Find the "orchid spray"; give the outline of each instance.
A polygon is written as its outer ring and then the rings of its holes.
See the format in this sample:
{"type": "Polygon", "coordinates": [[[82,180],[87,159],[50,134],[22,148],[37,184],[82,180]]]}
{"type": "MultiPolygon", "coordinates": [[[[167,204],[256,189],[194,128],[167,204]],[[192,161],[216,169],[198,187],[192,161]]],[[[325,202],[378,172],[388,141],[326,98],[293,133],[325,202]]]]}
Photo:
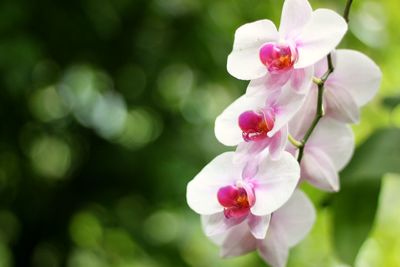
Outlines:
{"type": "Polygon", "coordinates": [[[326,9],[312,10],[308,0],[284,0],[279,30],[270,20],[261,20],[243,25],[236,30],[233,48],[227,60],[227,71],[236,78],[250,81],[245,94],[230,105],[217,117],[215,124],[215,135],[222,144],[236,147],[236,151],[223,153],[210,162],[187,186],[187,201],[191,209],[200,214],[204,232],[220,249],[222,257],[235,257],[257,250],[262,258],[273,267],[286,267],[289,250],[306,236],[315,221],[316,212],[310,200],[298,188],[302,182],[307,182],[319,189],[332,192],[340,190],[339,172],[349,161],[354,151],[354,136],[348,124],[359,121],[359,109],[375,96],[380,85],[381,72],[378,66],[364,54],[351,50],[335,49],[346,33],[352,0],[347,1],[343,17],[333,11],[326,9]]]}

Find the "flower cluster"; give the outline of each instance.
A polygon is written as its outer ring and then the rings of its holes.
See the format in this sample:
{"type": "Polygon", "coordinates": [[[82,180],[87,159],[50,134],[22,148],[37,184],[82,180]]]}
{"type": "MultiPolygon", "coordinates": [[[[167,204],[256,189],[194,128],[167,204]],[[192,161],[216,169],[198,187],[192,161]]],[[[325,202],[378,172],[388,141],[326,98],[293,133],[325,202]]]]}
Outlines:
{"type": "Polygon", "coordinates": [[[207,165],[200,172],[187,186],[187,202],[194,211],[201,215],[204,232],[213,241],[220,246],[222,257],[238,256],[256,250],[264,260],[274,267],[286,266],[289,249],[305,237],[311,228],[315,219],[315,211],[311,202],[298,188],[300,183],[305,181],[322,190],[329,191],[338,191],[340,187],[338,172],[347,164],[353,154],[354,138],[348,123],[356,123],[359,119],[359,109],[371,99],[379,88],[382,73],[373,61],[361,53],[350,50],[334,50],[347,31],[347,23],[341,16],[331,10],[319,9],[313,11],[307,0],[288,0],[284,2],[279,31],[269,19],[246,24],[236,30],[232,53],[228,56],[227,67],[229,73],[236,78],[250,81],[245,94],[225,109],[217,118],[215,124],[215,135],[222,144],[236,147],[235,152],[227,152],[218,156],[207,165]]]}

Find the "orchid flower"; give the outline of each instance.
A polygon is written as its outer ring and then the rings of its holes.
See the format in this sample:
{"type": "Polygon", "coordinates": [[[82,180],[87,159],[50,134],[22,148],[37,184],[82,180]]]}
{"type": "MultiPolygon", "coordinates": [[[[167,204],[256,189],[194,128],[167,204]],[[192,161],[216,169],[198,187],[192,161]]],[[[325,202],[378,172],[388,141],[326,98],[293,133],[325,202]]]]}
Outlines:
{"type": "MultiPolygon", "coordinates": [[[[299,243],[306,236],[313,226],[315,219],[315,210],[311,202],[302,191],[296,190],[287,203],[273,213],[270,220],[265,238],[261,239],[255,238],[251,231],[249,225],[243,222],[218,235],[212,236],[209,238],[220,247],[220,256],[228,258],[243,255],[256,250],[265,261],[273,267],[285,267],[287,261],[289,249],[299,243]]],[[[202,216],[203,227],[207,228],[208,221],[202,216]]]]}
{"type": "MultiPolygon", "coordinates": [[[[378,66],[369,58],[365,55],[357,51],[340,49],[335,51],[332,56],[334,71],[328,78],[325,83],[324,90],[324,108],[326,116],[336,119],[345,123],[355,123],[359,121],[359,113],[360,107],[366,104],[376,93],[380,85],[382,74],[378,66]]],[[[323,59],[315,65],[315,76],[321,77],[327,68],[327,60],[323,59]]],[[[310,93],[312,98],[316,100],[318,87],[314,85],[310,93]]]]}
{"type": "Polygon", "coordinates": [[[306,93],[312,80],[313,70],[313,65],[324,57],[338,45],[347,30],[347,25],[344,19],[336,13],[327,9],[318,9],[313,11],[307,0],[285,0],[283,7],[279,31],[271,21],[265,19],[243,25],[236,30],[233,49],[228,57],[227,66],[228,72],[236,78],[244,80],[254,80],[249,88],[249,93],[255,93],[254,87],[258,88],[258,84],[263,84],[264,88],[279,88],[289,80],[293,89],[300,93],[306,93]]]}
{"type": "Polygon", "coordinates": [[[249,226],[251,232],[256,238],[261,239],[265,237],[271,215],[270,214],[282,206],[290,197],[294,191],[300,176],[300,172],[299,165],[291,154],[284,152],[279,160],[272,161],[267,153],[261,153],[258,157],[247,163],[235,163],[233,159],[235,152],[227,152],[218,156],[206,166],[200,172],[187,186],[187,200],[189,207],[199,214],[203,215],[203,221],[205,221],[205,231],[208,236],[219,234],[234,226],[244,222],[249,226]]]}
{"type": "Polygon", "coordinates": [[[222,112],[217,118],[215,124],[215,133],[218,140],[225,145],[230,146],[238,145],[237,152],[237,158],[240,159],[256,154],[268,148],[273,159],[278,159],[287,144],[287,123],[296,113],[304,101],[304,97],[297,94],[293,94],[289,86],[285,86],[281,91],[275,91],[259,96],[251,96],[244,95],[239,98],[222,112]]]}

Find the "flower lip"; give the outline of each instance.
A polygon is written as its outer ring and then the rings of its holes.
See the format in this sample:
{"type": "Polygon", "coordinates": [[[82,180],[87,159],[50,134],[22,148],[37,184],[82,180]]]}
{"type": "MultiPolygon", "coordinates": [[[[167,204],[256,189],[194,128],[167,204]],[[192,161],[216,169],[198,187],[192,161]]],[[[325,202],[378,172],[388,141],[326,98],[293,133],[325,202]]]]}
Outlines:
{"type": "Polygon", "coordinates": [[[218,190],[217,197],[219,202],[224,208],[224,214],[227,219],[232,218],[241,218],[248,215],[252,206],[253,206],[255,202],[253,189],[248,187],[241,181],[235,185],[230,185],[222,187],[218,190]],[[250,194],[248,194],[247,190],[251,190],[250,194]]]}
{"type": "Polygon", "coordinates": [[[243,138],[246,142],[253,141],[257,141],[262,140],[267,137],[267,133],[273,128],[274,124],[274,116],[273,111],[268,109],[268,110],[261,111],[255,112],[257,111],[246,111],[242,113],[239,117],[238,122],[239,126],[242,131],[243,138]]]}
{"type": "Polygon", "coordinates": [[[291,46],[287,44],[281,43],[267,43],[262,45],[259,51],[259,57],[261,61],[267,68],[270,73],[280,73],[291,69],[297,60],[297,53],[296,49],[291,46]]]}

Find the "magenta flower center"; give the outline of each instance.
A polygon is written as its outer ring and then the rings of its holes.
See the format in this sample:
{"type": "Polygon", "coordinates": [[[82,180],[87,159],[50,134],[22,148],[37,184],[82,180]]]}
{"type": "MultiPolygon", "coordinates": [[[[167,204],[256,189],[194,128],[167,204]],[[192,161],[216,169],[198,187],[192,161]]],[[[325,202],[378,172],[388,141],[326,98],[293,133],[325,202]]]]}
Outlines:
{"type": "Polygon", "coordinates": [[[254,195],[249,197],[247,192],[245,188],[230,185],[220,188],[217,195],[219,203],[224,207],[224,214],[226,218],[240,218],[248,215],[251,206],[254,205],[254,195]]]}
{"type": "Polygon", "coordinates": [[[274,117],[273,112],[267,110],[267,111],[256,112],[254,111],[246,111],[242,113],[239,117],[238,121],[240,129],[242,130],[242,134],[243,138],[246,142],[252,141],[256,141],[261,140],[267,137],[267,133],[273,128],[274,124],[274,117]]]}
{"type": "Polygon", "coordinates": [[[267,68],[269,72],[274,73],[284,71],[291,68],[294,64],[297,58],[296,53],[292,51],[291,47],[288,45],[272,43],[267,43],[262,46],[259,52],[259,57],[261,61],[267,68]]]}

